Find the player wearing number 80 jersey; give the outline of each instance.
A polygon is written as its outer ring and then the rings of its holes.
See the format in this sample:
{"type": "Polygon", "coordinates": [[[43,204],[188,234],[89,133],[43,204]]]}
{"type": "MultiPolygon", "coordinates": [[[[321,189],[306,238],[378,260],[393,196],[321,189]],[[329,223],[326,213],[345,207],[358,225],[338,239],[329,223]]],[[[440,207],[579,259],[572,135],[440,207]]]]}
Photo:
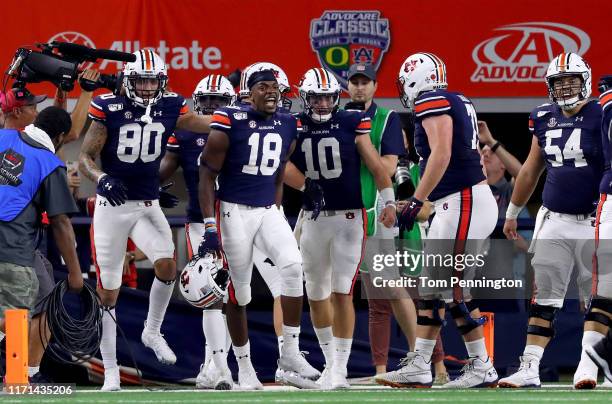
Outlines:
{"type": "MultiPolygon", "coordinates": [[[[593,238],[592,216],[603,168],[603,156],[601,142],[601,108],[596,100],[588,100],[591,93],[591,69],[579,55],[572,53],[562,53],[551,62],[547,70],[546,81],[552,103],[536,107],[530,115],[529,128],[533,136],[530,153],[519,173],[507,212],[504,232],[508,238],[516,239],[516,218],[532,193],[542,172],[546,168],[547,175],[543,195],[543,205],[538,212],[530,252],[535,253],[532,260],[537,293],[530,309],[527,342],[521,361],[521,366],[515,374],[500,380],[499,387],[539,387],[539,363],[545,348],[554,334],[554,319],[558,310],[562,307],[575,263],[581,277],[588,278],[590,272],[580,257],[591,255],[592,249],[587,241],[593,238]]],[[[595,331],[597,317],[589,311],[585,318],[582,356],[574,376],[574,385],[577,389],[594,388],[597,381],[597,368],[584,351],[584,346],[591,345],[601,339],[604,335],[595,331]]],[[[583,296],[588,296],[589,291],[585,290],[583,296]]]]}

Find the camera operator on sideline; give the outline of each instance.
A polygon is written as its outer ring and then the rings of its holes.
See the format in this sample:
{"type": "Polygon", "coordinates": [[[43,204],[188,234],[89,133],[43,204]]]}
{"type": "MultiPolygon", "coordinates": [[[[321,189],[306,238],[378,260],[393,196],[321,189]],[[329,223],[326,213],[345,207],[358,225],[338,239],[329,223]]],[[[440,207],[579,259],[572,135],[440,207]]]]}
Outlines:
{"type": "Polygon", "coordinates": [[[66,134],[70,132],[71,120],[67,112],[57,107],[48,107],[39,113],[32,125],[28,125],[23,131],[13,130],[0,130],[0,337],[5,337],[4,310],[11,308],[21,308],[32,309],[38,292],[38,281],[33,270],[36,243],[40,240],[41,218],[42,212],[46,211],[58,246],[68,266],[68,282],[70,289],[77,291],[83,287],[83,280],[74,245],[74,234],[72,225],[67,215],[77,210],[68,187],[65,166],[54,153],[63,145],[66,134]]]}

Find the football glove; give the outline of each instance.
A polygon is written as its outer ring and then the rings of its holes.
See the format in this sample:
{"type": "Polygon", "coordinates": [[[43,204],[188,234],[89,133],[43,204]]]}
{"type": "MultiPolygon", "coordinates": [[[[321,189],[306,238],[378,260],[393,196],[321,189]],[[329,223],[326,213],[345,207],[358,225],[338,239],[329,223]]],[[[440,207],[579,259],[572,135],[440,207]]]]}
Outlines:
{"type": "Polygon", "coordinates": [[[220,251],[220,247],[218,235],[216,228],[213,230],[206,230],[203,236],[203,239],[198,248],[198,255],[203,258],[207,253],[216,254],[220,251]]]}
{"type": "Polygon", "coordinates": [[[106,174],[103,174],[98,181],[97,190],[97,194],[106,198],[112,206],[119,206],[125,203],[127,199],[127,189],[123,183],[119,180],[112,177],[106,174]]]}
{"type": "Polygon", "coordinates": [[[311,179],[307,177],[305,183],[304,193],[311,200],[313,208],[311,219],[315,221],[318,217],[321,211],[325,206],[325,202],[323,190],[321,186],[311,179]]]}
{"type": "Polygon", "coordinates": [[[413,196],[409,200],[408,204],[404,208],[399,215],[398,221],[400,232],[412,230],[418,214],[423,207],[424,203],[413,196]]]}
{"type": "Polygon", "coordinates": [[[174,182],[171,182],[165,185],[164,185],[159,188],[159,201],[160,207],[165,208],[173,208],[177,206],[179,201],[179,198],[165,190],[169,188],[174,185],[174,182]]]}

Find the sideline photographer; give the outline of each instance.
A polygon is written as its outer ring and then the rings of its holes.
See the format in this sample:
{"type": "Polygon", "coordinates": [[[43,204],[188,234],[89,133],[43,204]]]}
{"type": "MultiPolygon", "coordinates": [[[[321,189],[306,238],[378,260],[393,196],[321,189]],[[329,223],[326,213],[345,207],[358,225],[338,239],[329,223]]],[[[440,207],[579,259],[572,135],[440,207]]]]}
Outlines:
{"type": "Polygon", "coordinates": [[[57,107],[48,107],[39,113],[33,125],[29,125],[22,131],[5,129],[0,131],[0,332],[4,332],[4,310],[11,308],[22,308],[31,309],[38,290],[38,282],[33,271],[35,247],[40,236],[40,218],[43,211],[47,212],[57,244],[68,266],[68,282],[71,289],[78,291],[83,287],[83,281],[74,245],[74,234],[71,223],[67,215],[78,211],[68,189],[65,166],[54,153],[63,145],[66,134],[70,132],[71,120],[67,112],[57,107]]]}

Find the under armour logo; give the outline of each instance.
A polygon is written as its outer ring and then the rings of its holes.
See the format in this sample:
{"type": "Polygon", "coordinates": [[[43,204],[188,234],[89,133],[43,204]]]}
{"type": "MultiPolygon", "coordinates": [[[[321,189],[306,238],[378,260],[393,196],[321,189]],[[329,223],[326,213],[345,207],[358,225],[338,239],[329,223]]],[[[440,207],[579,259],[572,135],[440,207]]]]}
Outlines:
{"type": "Polygon", "coordinates": [[[162,111],[153,111],[153,115],[154,117],[158,116],[162,116],[162,111]]]}
{"type": "Polygon", "coordinates": [[[280,125],[278,126],[282,125],[282,122],[281,121],[274,120],[274,125],[280,125]]]}
{"type": "Polygon", "coordinates": [[[339,129],[339,123],[335,124],[332,123],[331,125],[331,129],[339,129]]]}
{"type": "Polygon", "coordinates": [[[230,217],[230,212],[223,212],[223,217],[230,217]]]}
{"type": "Polygon", "coordinates": [[[346,219],[354,219],[355,217],[355,216],[354,212],[347,212],[346,215],[346,219]]]}
{"type": "Polygon", "coordinates": [[[110,190],[112,189],[112,185],[108,183],[104,185],[104,186],[106,190],[110,190]]]}
{"type": "Polygon", "coordinates": [[[264,263],[266,263],[272,266],[275,266],[271,259],[270,258],[266,258],[266,260],[264,260],[264,263]]]}
{"type": "Polygon", "coordinates": [[[99,206],[107,206],[107,201],[104,201],[100,200],[99,202],[99,206]]]}
{"type": "Polygon", "coordinates": [[[577,117],[576,117],[575,121],[577,122],[581,121],[579,122],[582,122],[584,117],[583,116],[579,116],[577,117]]]}

